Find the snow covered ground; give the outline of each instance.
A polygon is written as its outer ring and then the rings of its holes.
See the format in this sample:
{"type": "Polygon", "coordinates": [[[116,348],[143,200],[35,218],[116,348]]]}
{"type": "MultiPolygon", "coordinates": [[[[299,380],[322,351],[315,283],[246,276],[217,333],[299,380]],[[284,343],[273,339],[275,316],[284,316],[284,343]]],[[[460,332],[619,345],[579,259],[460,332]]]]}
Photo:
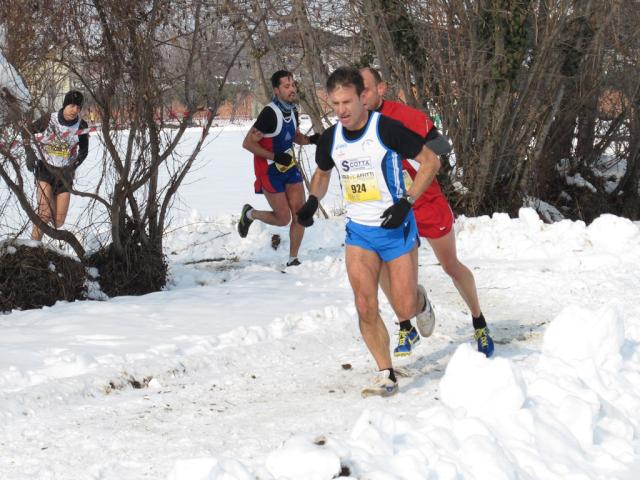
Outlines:
{"type": "MultiPolygon", "coordinates": [[[[251,158],[239,148],[245,127],[224,130],[203,154],[201,167],[183,193],[183,203],[166,242],[172,277],[168,290],[144,296],[58,304],[51,308],[0,315],[0,479],[324,480],[337,477],[367,480],[542,479],[640,479],[640,274],[640,225],[608,214],[587,227],[579,221],[544,224],[533,210],[523,209],[515,220],[503,214],[476,218],[458,218],[456,229],[460,256],[476,275],[481,302],[496,341],[496,357],[488,359],[474,351],[469,312],[426,244],[420,248],[420,281],[426,286],[437,313],[436,331],[412,356],[396,363],[411,368],[412,376],[401,379],[400,394],[388,399],[359,397],[375,368],[359,333],[343,258],[343,218],[317,221],[304,237],[301,267],[283,269],[288,247],[286,230],[254,224],[247,238],[240,240],[234,229],[240,207],[248,200],[262,207],[267,203],[252,194],[251,158]],[[274,233],[283,235],[278,251],[271,248],[274,233]]],[[[396,331],[390,307],[383,301],[381,310],[391,332],[396,331]]],[[[79,224],[80,200],[73,198],[70,222],[79,224]]],[[[339,205],[336,183],[326,205],[331,210],[339,205]]]]}

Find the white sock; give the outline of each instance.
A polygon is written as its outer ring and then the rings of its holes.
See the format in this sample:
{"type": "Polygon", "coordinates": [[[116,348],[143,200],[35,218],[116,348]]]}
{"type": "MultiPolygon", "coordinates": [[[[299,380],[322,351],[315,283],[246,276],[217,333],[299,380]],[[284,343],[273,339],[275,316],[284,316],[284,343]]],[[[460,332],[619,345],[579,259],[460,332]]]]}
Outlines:
{"type": "Polygon", "coordinates": [[[288,262],[289,263],[290,263],[294,260],[298,258],[296,257],[294,257],[290,256],[288,262]]]}
{"type": "Polygon", "coordinates": [[[252,213],[254,209],[249,209],[251,210],[247,211],[246,215],[248,219],[253,220],[254,220],[253,217],[252,213]]]}

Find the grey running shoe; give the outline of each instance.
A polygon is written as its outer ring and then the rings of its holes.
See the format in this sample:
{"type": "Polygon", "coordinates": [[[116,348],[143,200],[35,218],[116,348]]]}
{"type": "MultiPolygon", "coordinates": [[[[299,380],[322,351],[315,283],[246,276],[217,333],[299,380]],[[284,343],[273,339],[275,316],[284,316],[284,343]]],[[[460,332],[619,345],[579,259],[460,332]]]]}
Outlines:
{"type": "Polygon", "coordinates": [[[387,397],[396,394],[399,390],[397,381],[395,382],[389,378],[390,373],[389,370],[382,370],[373,380],[372,385],[365,388],[361,391],[362,397],[377,396],[387,397]]]}
{"type": "Polygon", "coordinates": [[[301,265],[301,263],[297,257],[292,260],[286,263],[287,268],[288,267],[293,266],[297,266],[301,265]]]}
{"type": "Polygon", "coordinates": [[[421,336],[426,338],[432,335],[435,325],[435,314],[427,295],[425,288],[420,284],[418,284],[418,292],[423,300],[424,308],[416,317],[416,325],[421,336]]]}
{"type": "Polygon", "coordinates": [[[253,220],[248,218],[247,212],[253,208],[250,204],[245,204],[242,209],[240,219],[238,223],[238,232],[241,238],[245,238],[248,234],[249,228],[253,221],[253,220]]]}

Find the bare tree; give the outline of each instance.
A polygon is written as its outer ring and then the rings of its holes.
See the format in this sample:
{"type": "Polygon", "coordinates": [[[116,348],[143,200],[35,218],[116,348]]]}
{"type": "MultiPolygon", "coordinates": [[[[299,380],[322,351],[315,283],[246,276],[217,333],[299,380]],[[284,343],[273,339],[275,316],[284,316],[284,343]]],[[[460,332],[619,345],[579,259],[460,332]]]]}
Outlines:
{"type": "MultiPolygon", "coordinates": [[[[408,102],[440,114],[455,145],[456,176],[466,188],[457,197],[458,207],[471,214],[492,212],[498,209],[516,212],[526,197],[532,195],[555,203],[563,187],[556,166],[561,158],[570,159],[573,171],[592,170],[604,152],[623,131],[632,109],[623,110],[611,121],[601,122],[599,107],[613,71],[620,67],[629,75],[633,69],[623,65],[611,32],[627,31],[627,38],[635,36],[623,27],[629,14],[636,15],[630,2],[615,2],[614,8],[601,2],[583,1],[534,2],[529,0],[485,0],[477,2],[458,0],[423,2],[399,2],[395,0],[362,0],[363,21],[375,32],[371,34],[378,64],[386,75],[404,91],[408,102]]],[[[613,209],[614,202],[602,191],[597,191],[603,202],[601,209],[613,209]]],[[[572,210],[570,214],[579,216],[585,213],[572,210]]]]}
{"type": "MultiPolygon", "coordinates": [[[[141,287],[136,292],[155,290],[164,284],[166,273],[162,252],[162,239],[176,194],[206,141],[215,113],[223,98],[227,79],[244,47],[217,2],[201,0],[137,0],[124,2],[93,1],[78,3],[58,2],[46,12],[62,15],[64,22],[44,22],[30,26],[41,37],[55,39],[56,48],[48,51],[50,61],[65,68],[90,96],[98,112],[100,138],[105,153],[100,189],[90,192],[73,190],[74,194],[90,198],[107,214],[109,228],[109,245],[91,261],[122,275],[114,275],[113,294],[141,287]],[[204,121],[198,141],[186,152],[181,147],[188,127],[193,125],[196,115],[204,121]],[[175,101],[185,107],[176,113],[172,105],[175,101]]],[[[71,232],[43,227],[46,234],[67,241],[81,258],[85,255],[84,248],[71,232]]],[[[19,182],[15,187],[23,207],[33,221],[38,222],[19,182]]],[[[20,178],[19,159],[15,159],[16,175],[20,178]]]]}

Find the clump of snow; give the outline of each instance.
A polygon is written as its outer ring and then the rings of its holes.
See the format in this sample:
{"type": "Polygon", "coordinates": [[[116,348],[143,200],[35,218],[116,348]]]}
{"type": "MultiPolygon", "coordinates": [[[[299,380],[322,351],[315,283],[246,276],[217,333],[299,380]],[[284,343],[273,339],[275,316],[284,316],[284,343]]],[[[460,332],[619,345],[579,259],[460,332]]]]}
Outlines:
{"type": "Polygon", "coordinates": [[[464,186],[460,181],[455,181],[451,184],[454,189],[454,191],[462,195],[466,195],[469,191],[468,187],[464,186]]]}
{"type": "Polygon", "coordinates": [[[535,210],[531,208],[520,208],[518,213],[518,217],[523,224],[529,229],[533,231],[537,231],[542,229],[544,224],[535,210]]]}
{"type": "Polygon", "coordinates": [[[617,252],[622,252],[635,242],[640,241],[640,228],[628,219],[608,214],[603,214],[592,222],[587,229],[590,241],[600,248],[617,252]]]}
{"type": "Polygon", "coordinates": [[[559,221],[564,219],[563,214],[555,207],[547,202],[534,197],[528,196],[524,199],[524,206],[533,208],[539,213],[546,222],[551,223],[559,221]]]}
{"type": "Polygon", "coordinates": [[[501,416],[521,408],[526,397],[526,388],[518,370],[512,362],[503,358],[488,359],[467,343],[459,346],[449,362],[446,372],[440,383],[440,388],[443,402],[452,409],[463,408],[467,414],[476,416],[489,415],[501,416]]]}
{"type": "Polygon", "coordinates": [[[4,249],[7,253],[16,253],[17,251],[16,247],[24,246],[31,248],[42,248],[62,256],[73,259],[77,262],[81,261],[74,253],[65,251],[56,247],[53,243],[48,244],[40,241],[28,239],[16,238],[12,238],[7,240],[0,240],[0,249],[4,249]]]}
{"type": "Polygon", "coordinates": [[[614,307],[604,307],[596,311],[592,311],[578,306],[571,306],[564,309],[549,326],[544,337],[543,354],[569,362],[594,362],[598,367],[608,363],[617,364],[621,359],[621,350],[623,346],[625,337],[623,315],[614,307]]]}
{"type": "Polygon", "coordinates": [[[567,185],[580,187],[585,188],[589,190],[594,193],[596,193],[597,189],[579,173],[574,174],[576,175],[568,175],[565,177],[567,185]]]}
{"type": "Polygon", "coordinates": [[[595,168],[592,169],[593,173],[601,177],[607,178],[605,185],[605,191],[608,193],[612,193],[618,186],[621,180],[625,175],[627,167],[627,160],[623,159],[611,154],[603,154],[596,163],[595,168]]]}
{"type": "Polygon", "coordinates": [[[250,473],[241,463],[234,459],[230,458],[208,458],[197,458],[177,461],[167,480],[255,480],[255,476],[250,473]]]}
{"type": "Polygon", "coordinates": [[[278,449],[269,454],[266,461],[266,468],[276,479],[289,480],[305,479],[310,480],[324,480],[334,478],[341,472],[340,458],[323,437],[314,437],[307,435],[296,435],[288,440],[278,449]]]}
{"type": "Polygon", "coordinates": [[[86,276],[85,284],[87,299],[93,300],[104,301],[109,299],[108,295],[103,292],[100,287],[99,280],[100,275],[98,269],[94,267],[86,267],[85,270],[87,275],[86,276]]]}

